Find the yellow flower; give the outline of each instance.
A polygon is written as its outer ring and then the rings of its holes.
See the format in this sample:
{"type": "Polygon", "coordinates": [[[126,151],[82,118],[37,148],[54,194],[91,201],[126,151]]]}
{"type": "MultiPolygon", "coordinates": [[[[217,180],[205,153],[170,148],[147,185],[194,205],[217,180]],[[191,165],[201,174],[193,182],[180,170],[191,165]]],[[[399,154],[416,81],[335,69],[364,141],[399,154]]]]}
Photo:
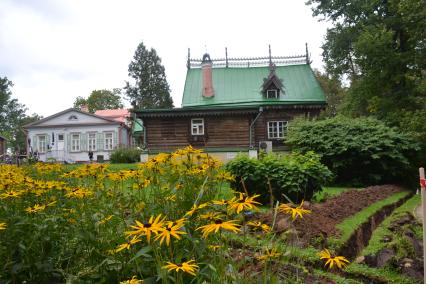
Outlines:
{"type": "Polygon", "coordinates": [[[258,260],[263,261],[268,261],[275,258],[279,258],[282,254],[278,252],[277,252],[276,248],[271,248],[273,249],[266,249],[264,253],[261,255],[256,257],[258,260]]]}
{"type": "Polygon", "coordinates": [[[208,245],[208,248],[211,250],[215,251],[221,247],[220,245],[208,245]]]}
{"type": "Polygon", "coordinates": [[[279,211],[292,216],[292,220],[295,220],[299,215],[302,219],[303,218],[303,214],[307,214],[311,213],[311,211],[306,209],[303,209],[303,200],[300,205],[297,207],[293,207],[286,204],[282,204],[278,207],[279,211]]]}
{"type": "Polygon", "coordinates": [[[249,210],[251,209],[255,210],[258,208],[254,205],[257,204],[262,204],[258,202],[253,199],[261,195],[256,195],[249,197],[244,197],[244,194],[240,194],[240,196],[238,199],[234,197],[230,202],[228,206],[229,209],[235,211],[238,215],[241,211],[245,210],[249,210]]]}
{"type": "Polygon", "coordinates": [[[36,213],[40,211],[42,211],[47,207],[44,205],[35,204],[33,207],[29,207],[24,210],[28,213],[36,213]]]}
{"type": "Polygon", "coordinates": [[[160,221],[161,215],[160,213],[154,220],[154,218],[152,215],[147,223],[142,223],[136,220],[135,223],[137,224],[134,226],[130,227],[136,230],[132,231],[128,231],[124,233],[127,235],[138,235],[140,236],[145,235],[149,244],[151,237],[152,233],[158,234],[157,233],[163,226],[164,217],[162,221],[161,219],[160,221]]]}
{"type": "Polygon", "coordinates": [[[11,190],[7,192],[6,192],[1,195],[2,198],[14,198],[18,197],[23,193],[21,192],[11,190]]]}
{"type": "Polygon", "coordinates": [[[194,204],[191,209],[192,210],[190,210],[184,214],[186,215],[184,216],[192,216],[196,211],[205,207],[209,204],[207,203],[203,203],[198,205],[194,204]]]}
{"type": "Polygon", "coordinates": [[[320,258],[320,259],[324,259],[326,260],[325,267],[328,265],[330,269],[335,265],[336,266],[340,269],[344,268],[349,262],[344,256],[332,256],[328,249],[324,249],[318,254],[320,258]]]}
{"type": "Polygon", "coordinates": [[[176,201],[176,194],[172,194],[172,195],[167,196],[166,195],[165,200],[170,201],[174,201],[172,202],[176,201]]]}
{"type": "Polygon", "coordinates": [[[131,279],[119,282],[121,283],[119,284],[138,284],[143,282],[143,280],[138,280],[136,276],[133,276],[131,279]]]}
{"type": "Polygon", "coordinates": [[[166,269],[169,271],[173,271],[173,270],[177,272],[182,271],[190,274],[194,276],[195,276],[198,269],[199,268],[197,264],[196,266],[195,260],[190,260],[190,261],[179,263],[181,264],[176,264],[169,262],[166,263],[168,264],[162,267],[162,268],[166,269]]]}
{"type": "Polygon", "coordinates": [[[125,243],[118,245],[118,246],[115,250],[115,252],[119,252],[125,249],[130,249],[131,245],[135,244],[139,242],[141,242],[141,241],[138,236],[134,236],[132,239],[125,243]]]}
{"type": "Polygon", "coordinates": [[[234,223],[238,221],[237,220],[223,221],[219,219],[214,221],[214,223],[208,224],[200,227],[195,230],[202,230],[204,239],[205,237],[206,239],[208,235],[213,232],[216,233],[221,229],[230,231],[234,232],[238,232],[241,230],[238,228],[240,225],[234,223]]]}
{"type": "Polygon", "coordinates": [[[214,220],[219,219],[223,217],[223,214],[221,214],[217,212],[208,212],[204,214],[202,214],[198,217],[201,219],[214,220]]]}
{"type": "Polygon", "coordinates": [[[270,232],[271,230],[270,226],[269,226],[258,221],[250,221],[246,224],[249,226],[250,226],[253,231],[262,231],[266,233],[270,232]]]}
{"type": "Polygon", "coordinates": [[[6,223],[2,222],[1,224],[0,222],[0,230],[5,230],[7,226],[6,223]]]}
{"type": "Polygon", "coordinates": [[[94,194],[89,190],[82,188],[74,188],[66,194],[64,195],[67,197],[72,197],[81,198],[88,197],[94,194]]]}
{"type": "Polygon", "coordinates": [[[113,215],[110,215],[106,217],[98,222],[100,223],[98,224],[104,224],[111,219],[112,219],[113,215]]]}
{"type": "Polygon", "coordinates": [[[160,245],[162,245],[163,241],[166,240],[167,247],[168,245],[169,247],[171,235],[173,237],[174,237],[179,240],[181,239],[180,235],[186,234],[185,232],[180,229],[183,227],[183,223],[178,220],[175,224],[175,222],[168,222],[167,227],[163,228],[160,229],[158,234],[155,238],[155,240],[160,240],[160,245]]]}
{"type": "Polygon", "coordinates": [[[231,201],[232,200],[226,200],[223,199],[219,200],[214,200],[211,202],[215,205],[229,205],[231,201]]]}

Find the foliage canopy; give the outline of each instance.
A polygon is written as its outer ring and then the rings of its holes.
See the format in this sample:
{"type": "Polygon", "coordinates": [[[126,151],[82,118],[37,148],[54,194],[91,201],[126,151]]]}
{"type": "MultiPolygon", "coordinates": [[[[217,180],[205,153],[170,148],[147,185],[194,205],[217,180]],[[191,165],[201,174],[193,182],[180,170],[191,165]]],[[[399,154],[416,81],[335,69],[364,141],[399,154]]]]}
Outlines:
{"type": "Polygon", "coordinates": [[[357,183],[372,184],[391,182],[400,182],[405,180],[406,174],[410,171],[415,154],[419,147],[411,136],[399,132],[394,128],[389,127],[379,120],[371,118],[359,118],[355,119],[342,117],[336,117],[318,121],[296,120],[290,125],[286,142],[293,146],[293,150],[304,152],[313,151],[321,155],[321,160],[336,176],[337,183],[357,183]]]}
{"type": "Polygon", "coordinates": [[[74,106],[76,108],[80,108],[83,106],[87,106],[90,113],[93,113],[98,110],[113,109],[119,109],[124,107],[123,102],[122,104],[120,93],[121,95],[121,89],[115,87],[112,91],[107,89],[97,90],[92,91],[88,98],[84,98],[80,96],[75,99],[74,106]]]}
{"type": "Polygon", "coordinates": [[[236,177],[235,182],[231,185],[243,193],[246,189],[249,194],[261,194],[260,200],[266,202],[270,200],[270,191],[268,183],[271,185],[272,193],[276,200],[286,201],[284,195],[290,198],[292,202],[299,203],[302,199],[306,200],[310,200],[314,193],[322,190],[321,186],[332,178],[332,174],[327,167],[321,164],[319,156],[312,152],[308,152],[304,154],[294,153],[287,155],[279,156],[281,155],[270,154],[258,159],[252,159],[245,155],[241,155],[227,163],[226,169],[236,177]]]}

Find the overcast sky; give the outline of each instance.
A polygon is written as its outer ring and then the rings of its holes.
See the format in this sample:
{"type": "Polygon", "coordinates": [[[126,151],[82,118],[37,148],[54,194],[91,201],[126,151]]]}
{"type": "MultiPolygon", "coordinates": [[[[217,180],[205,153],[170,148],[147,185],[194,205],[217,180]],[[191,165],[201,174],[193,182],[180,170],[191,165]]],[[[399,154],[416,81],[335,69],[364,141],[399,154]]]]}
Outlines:
{"type": "Polygon", "coordinates": [[[322,68],[321,48],[327,25],[312,16],[310,8],[304,4],[304,0],[253,1],[249,0],[208,1],[198,0],[185,1],[99,0],[0,0],[0,77],[6,76],[14,83],[13,96],[27,106],[29,114],[34,113],[47,116],[71,107],[77,96],[87,97],[93,89],[123,88],[128,77],[127,68],[139,43],[143,41],[146,46],[155,48],[165,67],[175,106],[180,106],[186,73],[187,48],[191,48],[191,57],[198,58],[206,51],[213,57],[224,57],[224,48],[228,47],[228,57],[257,56],[268,56],[268,43],[272,48],[272,55],[288,55],[303,54],[308,41],[314,68],[322,68]]]}

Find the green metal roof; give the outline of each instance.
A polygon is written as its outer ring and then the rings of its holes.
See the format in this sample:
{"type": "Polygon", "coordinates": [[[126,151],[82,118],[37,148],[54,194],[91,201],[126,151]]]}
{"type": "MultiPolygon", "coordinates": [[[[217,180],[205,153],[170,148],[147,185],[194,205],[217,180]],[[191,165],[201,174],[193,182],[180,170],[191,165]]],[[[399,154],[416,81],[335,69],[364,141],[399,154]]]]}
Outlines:
{"type": "Polygon", "coordinates": [[[268,66],[261,67],[231,68],[213,68],[212,72],[213,86],[215,93],[214,97],[206,98],[202,96],[202,70],[199,68],[189,69],[187,73],[182,104],[182,108],[193,107],[230,106],[251,106],[266,105],[289,104],[325,104],[325,97],[323,91],[315,78],[310,65],[306,64],[297,65],[277,66],[275,72],[279,79],[281,79],[284,86],[284,96],[281,92],[279,99],[266,99],[261,92],[264,79],[268,77],[270,70],[268,66]]]}

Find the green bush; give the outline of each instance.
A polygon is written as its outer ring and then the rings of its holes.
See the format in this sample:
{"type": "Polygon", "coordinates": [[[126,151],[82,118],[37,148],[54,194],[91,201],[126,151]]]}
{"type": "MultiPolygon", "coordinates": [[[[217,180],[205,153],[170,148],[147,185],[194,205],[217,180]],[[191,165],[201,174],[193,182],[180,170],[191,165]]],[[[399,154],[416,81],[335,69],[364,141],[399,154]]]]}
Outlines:
{"type": "Polygon", "coordinates": [[[140,154],[143,152],[139,149],[135,148],[117,148],[111,153],[110,158],[110,162],[113,163],[132,163],[139,162],[140,160],[140,154]]]}
{"type": "Polygon", "coordinates": [[[318,121],[296,120],[291,124],[286,141],[296,151],[304,152],[313,151],[321,155],[321,161],[335,174],[337,183],[356,185],[402,182],[406,181],[412,167],[411,162],[419,148],[417,143],[409,135],[401,133],[378,120],[370,118],[356,118],[336,117],[318,121]]]}
{"type": "Polygon", "coordinates": [[[287,155],[268,154],[258,160],[247,157],[247,155],[240,155],[231,161],[226,165],[226,169],[232,173],[236,178],[232,186],[242,192],[244,192],[244,185],[249,194],[261,194],[260,200],[267,203],[270,199],[270,184],[274,198],[281,201],[285,201],[284,194],[294,202],[299,202],[303,199],[310,200],[314,193],[322,190],[321,185],[331,179],[332,174],[327,167],[320,163],[320,157],[311,151],[304,154],[294,153],[287,155]]]}

